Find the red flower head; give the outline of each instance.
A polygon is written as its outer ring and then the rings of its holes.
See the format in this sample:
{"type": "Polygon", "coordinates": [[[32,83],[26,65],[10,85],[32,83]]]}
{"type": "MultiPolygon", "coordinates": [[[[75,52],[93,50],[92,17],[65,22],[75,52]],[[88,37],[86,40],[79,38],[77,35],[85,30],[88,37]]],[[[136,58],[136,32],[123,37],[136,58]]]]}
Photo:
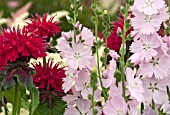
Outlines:
{"type": "Polygon", "coordinates": [[[36,15],[37,21],[33,15],[31,20],[30,18],[31,23],[28,23],[28,25],[26,27],[28,31],[29,32],[34,36],[40,38],[38,37],[43,38],[49,38],[54,36],[55,34],[60,32],[60,28],[57,24],[59,23],[55,21],[54,23],[53,20],[55,16],[50,18],[51,19],[47,20],[47,13],[43,15],[42,20],[41,18],[37,13],[36,15]]]}
{"type": "MultiPolygon", "coordinates": [[[[45,49],[45,44],[44,44],[42,39],[40,38],[35,38],[30,35],[25,29],[26,28],[21,29],[17,28],[18,29],[14,28],[7,30],[3,30],[1,35],[0,36],[0,66],[1,70],[8,62],[14,62],[18,59],[28,59],[28,57],[32,58],[45,57],[46,55],[44,51],[45,49]]],[[[24,60],[27,61],[29,60],[24,60]]]]}
{"type": "Polygon", "coordinates": [[[44,67],[41,63],[37,63],[33,65],[34,69],[35,69],[36,73],[33,77],[34,83],[39,89],[44,89],[48,90],[52,91],[50,90],[55,90],[55,88],[58,92],[62,92],[62,86],[63,82],[62,79],[66,77],[65,72],[66,71],[62,68],[58,68],[59,64],[55,64],[53,67],[53,61],[48,60],[47,64],[44,67]]]}
{"type": "MultiPolygon", "coordinates": [[[[117,31],[118,33],[118,29],[119,29],[123,30],[124,24],[124,19],[123,15],[120,14],[119,19],[118,17],[118,21],[112,22],[112,24],[114,27],[114,28],[111,32],[111,34],[109,38],[108,39],[108,48],[112,49],[110,50],[116,50],[114,51],[118,52],[120,48],[122,43],[122,38],[118,35],[117,31]]],[[[132,27],[127,31],[126,36],[133,30],[132,27]]]]}

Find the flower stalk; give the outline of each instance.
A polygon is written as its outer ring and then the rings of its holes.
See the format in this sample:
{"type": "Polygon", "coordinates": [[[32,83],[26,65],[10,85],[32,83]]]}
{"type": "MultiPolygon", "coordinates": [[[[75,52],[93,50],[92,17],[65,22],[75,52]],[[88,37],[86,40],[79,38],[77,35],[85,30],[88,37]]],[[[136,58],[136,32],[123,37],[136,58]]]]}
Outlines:
{"type": "Polygon", "coordinates": [[[93,8],[95,12],[93,13],[95,13],[95,17],[93,17],[94,19],[95,24],[94,22],[95,26],[95,32],[96,44],[97,42],[96,47],[96,51],[97,61],[97,65],[98,75],[100,83],[102,90],[103,95],[105,99],[107,99],[107,95],[103,86],[102,79],[101,81],[102,77],[100,73],[100,69],[99,56],[99,50],[98,52],[99,48],[98,33],[98,15],[100,14],[96,7],[97,5],[97,0],[95,0],[93,5],[92,8],[93,8]]]}
{"type": "Polygon", "coordinates": [[[20,91],[20,87],[18,82],[16,79],[15,86],[15,90],[14,101],[13,106],[12,115],[20,115],[20,101],[21,103],[20,97],[20,93],[19,95],[20,91]]]}
{"type": "Polygon", "coordinates": [[[122,92],[123,94],[122,95],[125,99],[126,94],[125,93],[126,90],[125,85],[125,73],[124,75],[125,71],[125,55],[126,51],[125,47],[126,41],[126,35],[127,29],[128,29],[126,25],[127,25],[127,20],[129,8],[129,4],[127,3],[126,2],[124,17],[124,24],[122,36],[122,49],[120,51],[121,56],[120,59],[120,65],[121,73],[122,87],[122,92]]]}

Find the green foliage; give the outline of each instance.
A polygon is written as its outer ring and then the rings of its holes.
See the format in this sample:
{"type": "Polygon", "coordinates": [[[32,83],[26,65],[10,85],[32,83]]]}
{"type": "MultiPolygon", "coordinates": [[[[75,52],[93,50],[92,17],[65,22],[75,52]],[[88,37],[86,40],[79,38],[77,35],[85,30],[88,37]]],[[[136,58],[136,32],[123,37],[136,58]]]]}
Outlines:
{"type": "Polygon", "coordinates": [[[62,100],[60,97],[56,96],[54,97],[50,98],[52,99],[46,100],[43,102],[39,104],[38,108],[37,108],[35,113],[33,114],[36,115],[63,115],[64,111],[66,107],[66,103],[63,101],[62,100]]]}

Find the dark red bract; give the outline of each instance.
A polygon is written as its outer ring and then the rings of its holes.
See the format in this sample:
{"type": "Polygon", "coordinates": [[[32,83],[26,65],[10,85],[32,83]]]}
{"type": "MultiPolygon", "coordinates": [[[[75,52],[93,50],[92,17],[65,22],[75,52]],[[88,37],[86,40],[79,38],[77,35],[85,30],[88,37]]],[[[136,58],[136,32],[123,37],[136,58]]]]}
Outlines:
{"type": "Polygon", "coordinates": [[[33,65],[34,69],[35,69],[36,73],[33,77],[34,83],[39,89],[43,89],[50,90],[50,91],[57,90],[58,92],[62,92],[62,85],[63,83],[62,79],[66,77],[65,72],[66,71],[62,68],[58,68],[59,64],[55,64],[53,67],[53,61],[48,60],[47,64],[44,67],[41,63],[37,63],[33,65]]]}
{"type": "Polygon", "coordinates": [[[38,37],[45,38],[49,38],[55,36],[55,34],[60,32],[60,28],[57,24],[60,22],[53,22],[54,17],[51,17],[48,21],[47,18],[47,14],[44,14],[42,18],[37,14],[36,15],[36,19],[33,15],[32,18],[29,20],[32,22],[28,23],[28,26],[27,24],[26,28],[28,31],[29,32],[34,36],[40,38],[38,37]]]}
{"type": "Polygon", "coordinates": [[[2,33],[3,34],[0,34],[0,68],[1,69],[9,62],[14,62],[18,59],[26,57],[35,58],[41,57],[45,57],[46,56],[45,51],[45,45],[47,44],[44,44],[42,39],[40,38],[35,38],[30,35],[25,29],[26,28],[20,29],[19,26],[16,30],[16,28],[11,28],[7,30],[3,30],[2,33]]]}

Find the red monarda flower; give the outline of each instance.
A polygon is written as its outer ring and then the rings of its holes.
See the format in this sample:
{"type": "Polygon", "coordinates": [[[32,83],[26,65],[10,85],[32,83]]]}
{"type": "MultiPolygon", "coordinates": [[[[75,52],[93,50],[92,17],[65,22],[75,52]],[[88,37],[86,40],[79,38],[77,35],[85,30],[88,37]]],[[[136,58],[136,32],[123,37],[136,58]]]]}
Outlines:
{"type": "Polygon", "coordinates": [[[14,62],[18,59],[29,58],[27,57],[33,58],[44,57],[46,56],[45,51],[45,45],[47,44],[44,44],[42,39],[40,38],[35,38],[30,35],[25,29],[26,28],[20,29],[19,26],[16,30],[16,28],[11,28],[7,30],[3,30],[2,33],[1,35],[0,33],[0,66],[1,70],[8,62],[14,62]]]}
{"type": "Polygon", "coordinates": [[[34,36],[40,38],[38,37],[45,38],[49,38],[55,36],[55,34],[60,32],[60,28],[57,24],[60,22],[53,22],[54,17],[51,17],[48,21],[47,18],[47,14],[44,14],[42,18],[37,14],[36,13],[36,18],[33,16],[32,16],[31,20],[30,18],[31,23],[28,23],[28,25],[26,27],[28,31],[29,32],[34,36]],[[35,19],[37,18],[37,20],[35,19]]]}
{"type": "MultiPolygon", "coordinates": [[[[108,43],[107,46],[108,44],[108,48],[112,49],[110,50],[115,50],[117,53],[119,51],[122,43],[122,39],[118,34],[117,32],[119,28],[120,29],[123,30],[124,24],[124,19],[123,15],[119,14],[121,15],[119,16],[118,21],[112,22],[112,24],[114,27],[114,28],[111,32],[111,34],[109,38],[107,39],[108,43]]],[[[133,30],[132,27],[126,32],[126,36],[133,30]]]]}
{"type": "Polygon", "coordinates": [[[40,62],[35,64],[33,64],[34,70],[35,68],[36,73],[33,77],[34,83],[39,89],[43,89],[50,90],[50,91],[57,90],[58,92],[62,92],[62,86],[63,82],[62,79],[66,77],[65,72],[66,71],[62,68],[58,68],[59,64],[55,64],[53,67],[53,61],[48,60],[48,61],[44,67],[40,62]]]}

